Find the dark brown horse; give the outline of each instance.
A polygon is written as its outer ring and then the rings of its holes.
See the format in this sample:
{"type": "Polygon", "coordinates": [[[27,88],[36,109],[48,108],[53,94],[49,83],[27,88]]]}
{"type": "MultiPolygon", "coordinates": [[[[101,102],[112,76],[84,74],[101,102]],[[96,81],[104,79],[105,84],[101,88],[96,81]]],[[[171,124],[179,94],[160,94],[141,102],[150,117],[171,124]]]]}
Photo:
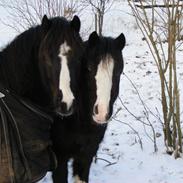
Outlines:
{"type": "Polygon", "coordinates": [[[54,163],[52,153],[50,149],[50,127],[52,123],[52,118],[48,115],[53,114],[67,116],[72,114],[74,110],[75,92],[74,90],[77,76],[77,69],[72,69],[79,67],[82,50],[82,41],[79,35],[80,25],[80,20],[76,15],[72,21],[67,21],[65,18],[57,17],[49,19],[44,15],[41,25],[31,28],[18,36],[0,52],[0,141],[0,183],[27,183],[36,181],[43,177],[47,171],[54,168],[54,163]]]}

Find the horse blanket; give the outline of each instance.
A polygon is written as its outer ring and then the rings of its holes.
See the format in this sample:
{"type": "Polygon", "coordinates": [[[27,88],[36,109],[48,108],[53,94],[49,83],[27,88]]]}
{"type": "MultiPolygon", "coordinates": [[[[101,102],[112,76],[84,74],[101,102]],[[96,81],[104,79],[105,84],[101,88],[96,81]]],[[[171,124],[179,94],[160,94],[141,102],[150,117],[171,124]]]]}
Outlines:
{"type": "Polygon", "coordinates": [[[51,149],[50,132],[50,128],[53,121],[51,117],[43,112],[40,108],[15,96],[0,86],[0,183],[30,183],[35,182],[41,179],[45,175],[47,171],[55,169],[56,165],[56,160],[54,154],[51,149]]]}

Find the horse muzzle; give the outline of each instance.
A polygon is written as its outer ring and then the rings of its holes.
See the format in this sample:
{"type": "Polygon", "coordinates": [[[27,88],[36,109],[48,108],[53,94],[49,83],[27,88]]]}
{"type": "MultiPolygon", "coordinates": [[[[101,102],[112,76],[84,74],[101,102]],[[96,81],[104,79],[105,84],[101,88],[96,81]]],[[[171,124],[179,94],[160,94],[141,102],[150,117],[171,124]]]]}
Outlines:
{"type": "Polygon", "coordinates": [[[74,112],[74,104],[72,105],[68,108],[66,103],[62,102],[61,101],[60,105],[57,106],[55,110],[55,113],[60,116],[65,117],[72,115],[74,112]]]}

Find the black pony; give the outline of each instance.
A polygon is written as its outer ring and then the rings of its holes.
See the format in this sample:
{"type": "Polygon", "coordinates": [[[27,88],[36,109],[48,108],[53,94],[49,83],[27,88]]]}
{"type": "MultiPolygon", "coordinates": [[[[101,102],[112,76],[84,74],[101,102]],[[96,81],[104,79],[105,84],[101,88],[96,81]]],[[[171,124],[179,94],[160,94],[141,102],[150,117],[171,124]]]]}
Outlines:
{"type": "Polygon", "coordinates": [[[26,183],[40,179],[48,169],[49,160],[49,154],[48,150],[50,143],[49,131],[52,119],[42,111],[48,114],[67,115],[71,115],[74,110],[75,88],[77,81],[77,67],[80,68],[80,58],[82,54],[82,41],[79,34],[80,26],[80,20],[76,15],[72,21],[67,21],[65,18],[57,17],[49,19],[44,15],[41,25],[31,28],[18,36],[6,47],[0,53],[0,141],[0,168],[0,183],[9,182],[26,183]],[[11,181],[8,179],[9,174],[11,181]]]}
{"type": "Polygon", "coordinates": [[[79,35],[80,25],[80,20],[76,15],[70,23],[66,19],[59,17],[53,18],[49,20],[46,16],[44,16],[41,25],[30,29],[21,34],[2,51],[0,53],[0,82],[4,87],[17,95],[28,99],[38,105],[57,112],[62,115],[67,115],[72,109],[74,96],[64,96],[67,95],[73,95],[74,85],[77,74],[73,73],[78,69],[71,69],[77,67],[79,58],[82,53],[81,46],[81,39],[79,35]],[[60,84],[60,80],[65,80],[60,77],[65,74],[65,70],[69,76],[65,82],[60,84]],[[69,107],[66,109],[67,103],[69,103],[69,107]],[[67,100],[62,101],[63,98],[67,100]],[[71,86],[71,89],[67,88],[71,86]],[[63,67],[64,69],[61,73],[63,67]]]}
{"type": "Polygon", "coordinates": [[[58,167],[53,173],[53,177],[54,183],[60,183],[58,182],[66,183],[68,182],[67,177],[68,174],[67,165],[69,159],[73,157],[73,172],[75,179],[75,183],[84,183],[88,182],[89,172],[92,161],[104,136],[107,126],[106,121],[111,117],[113,110],[113,105],[118,95],[119,89],[120,76],[123,70],[123,60],[121,52],[125,45],[125,36],[122,34],[115,39],[108,37],[99,37],[95,31],[90,36],[88,41],[85,44],[85,49],[80,78],[80,90],[78,99],[79,103],[78,110],[71,116],[61,119],[59,117],[55,119],[52,129],[53,148],[56,154],[58,162],[58,167]]]}

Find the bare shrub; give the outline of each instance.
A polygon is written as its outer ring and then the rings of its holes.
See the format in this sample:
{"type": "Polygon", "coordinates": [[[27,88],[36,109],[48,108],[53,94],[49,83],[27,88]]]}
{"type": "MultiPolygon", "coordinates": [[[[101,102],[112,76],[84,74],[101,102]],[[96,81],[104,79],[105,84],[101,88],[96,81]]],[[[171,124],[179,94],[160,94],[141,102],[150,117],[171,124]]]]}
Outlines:
{"type": "Polygon", "coordinates": [[[180,98],[177,75],[177,64],[176,53],[182,42],[177,42],[181,40],[182,26],[183,5],[181,0],[173,1],[175,0],[164,0],[162,5],[157,4],[156,0],[147,1],[139,0],[137,5],[133,0],[128,0],[130,6],[137,23],[148,45],[157,67],[161,84],[161,102],[163,114],[163,121],[164,139],[166,148],[168,153],[170,154],[174,153],[176,159],[182,151],[182,132],[180,124],[180,98]]]}
{"type": "Polygon", "coordinates": [[[110,9],[114,1],[115,0],[81,0],[83,5],[85,6],[89,6],[91,7],[94,14],[95,22],[95,31],[100,35],[102,35],[103,26],[104,18],[105,13],[110,9]]]}
{"type": "Polygon", "coordinates": [[[84,6],[80,6],[79,1],[77,0],[25,0],[0,0],[0,6],[6,9],[6,10],[8,14],[8,21],[6,20],[2,20],[1,18],[1,22],[11,28],[18,32],[20,32],[32,26],[39,24],[44,14],[45,14],[49,17],[59,16],[63,16],[67,18],[71,18],[76,12],[81,12],[84,6]]]}

